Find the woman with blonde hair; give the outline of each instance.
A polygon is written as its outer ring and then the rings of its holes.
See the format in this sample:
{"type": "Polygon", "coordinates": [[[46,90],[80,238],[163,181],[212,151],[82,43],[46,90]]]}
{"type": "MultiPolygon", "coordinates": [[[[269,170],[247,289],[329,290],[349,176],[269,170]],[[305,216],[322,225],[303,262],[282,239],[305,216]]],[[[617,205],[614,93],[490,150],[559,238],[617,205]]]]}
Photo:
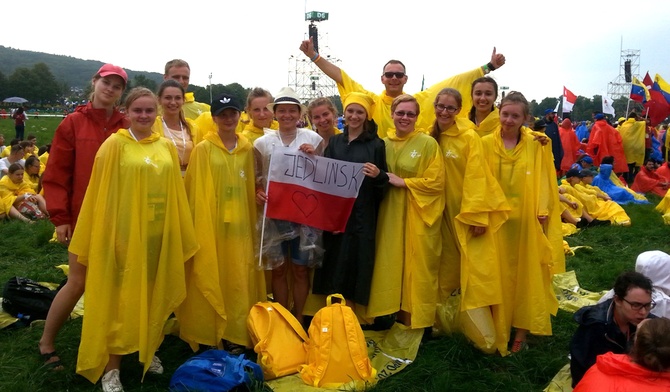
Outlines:
{"type": "Polygon", "coordinates": [[[122,355],[138,352],[145,374],[156,360],[154,356],[164,337],[163,326],[170,315],[185,298],[186,290],[184,264],[198,249],[196,238],[180,171],[180,162],[176,149],[171,141],[151,131],[157,114],[158,100],[150,90],[141,87],[131,90],[126,99],[125,105],[131,125],[126,129],[121,129],[104,142],[97,153],[89,186],[69,249],[78,263],[86,267],[86,286],[96,288],[86,294],[86,315],[83,322],[76,372],[94,383],[102,376],[103,391],[122,391],[119,369],[122,355]]]}
{"type": "Polygon", "coordinates": [[[267,106],[274,101],[271,92],[259,87],[255,87],[249,92],[246,103],[245,110],[250,120],[243,128],[242,133],[252,144],[255,140],[264,135],[264,129],[267,128],[277,130],[279,124],[274,120],[272,111],[269,110],[267,106]]]}
{"type": "MultiPolygon", "coordinates": [[[[502,327],[497,330],[497,342],[507,342],[511,333],[510,327],[514,327],[516,331],[511,351],[515,353],[526,347],[526,336],[528,332],[539,335],[552,335],[550,315],[556,314],[558,304],[551,285],[552,272],[565,270],[557,185],[551,150],[534,141],[534,136],[529,129],[522,126],[529,112],[528,102],[521,93],[511,92],[502,100],[500,108],[500,129],[482,138],[485,158],[492,174],[502,189],[511,208],[509,217],[497,232],[498,251],[501,256],[501,276],[503,300],[494,317],[503,317],[497,321],[502,327]]],[[[506,349],[500,347],[501,354],[506,349]]]]}
{"type": "Polygon", "coordinates": [[[413,329],[430,327],[434,324],[438,290],[438,276],[441,247],[441,220],[444,207],[445,174],[442,153],[436,140],[415,127],[420,110],[417,100],[407,93],[394,98],[391,108],[395,128],[390,129],[385,140],[389,182],[391,186],[380,206],[377,228],[377,246],[367,316],[374,317],[398,313],[397,321],[413,329]]]}
{"type": "Polygon", "coordinates": [[[343,133],[336,127],[337,115],[337,110],[331,100],[324,97],[320,97],[310,102],[307,107],[307,113],[310,121],[315,131],[323,138],[324,148],[328,146],[329,141],[332,136],[343,133]]]}

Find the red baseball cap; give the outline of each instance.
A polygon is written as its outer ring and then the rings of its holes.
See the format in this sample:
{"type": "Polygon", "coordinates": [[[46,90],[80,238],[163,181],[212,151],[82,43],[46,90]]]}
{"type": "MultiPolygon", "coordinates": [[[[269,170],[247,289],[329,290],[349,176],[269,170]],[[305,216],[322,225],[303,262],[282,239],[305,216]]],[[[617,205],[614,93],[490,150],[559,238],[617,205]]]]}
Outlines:
{"type": "Polygon", "coordinates": [[[111,75],[116,75],[122,78],[125,84],[127,84],[128,77],[126,72],[120,67],[109,63],[102,66],[97,73],[99,76],[104,77],[111,75]]]}

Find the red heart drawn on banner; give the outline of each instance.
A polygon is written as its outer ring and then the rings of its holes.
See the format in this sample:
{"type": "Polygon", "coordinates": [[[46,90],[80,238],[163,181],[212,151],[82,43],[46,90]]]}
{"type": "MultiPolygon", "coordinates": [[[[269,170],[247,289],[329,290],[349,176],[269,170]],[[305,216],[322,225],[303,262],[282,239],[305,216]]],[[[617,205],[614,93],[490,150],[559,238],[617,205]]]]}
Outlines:
{"type": "Polygon", "coordinates": [[[308,217],[316,210],[319,203],[315,195],[311,194],[306,194],[299,191],[295,191],[292,196],[292,200],[305,217],[308,217]]]}

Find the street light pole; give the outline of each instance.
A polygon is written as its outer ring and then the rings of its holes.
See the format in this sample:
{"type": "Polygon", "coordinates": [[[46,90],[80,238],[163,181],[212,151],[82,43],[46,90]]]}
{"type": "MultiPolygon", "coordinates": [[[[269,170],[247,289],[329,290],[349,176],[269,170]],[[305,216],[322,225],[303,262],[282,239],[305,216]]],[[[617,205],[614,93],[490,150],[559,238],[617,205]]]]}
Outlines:
{"type": "Polygon", "coordinates": [[[211,103],[213,98],[212,95],[212,74],[210,71],[209,78],[209,85],[210,99],[210,103],[211,103]]]}

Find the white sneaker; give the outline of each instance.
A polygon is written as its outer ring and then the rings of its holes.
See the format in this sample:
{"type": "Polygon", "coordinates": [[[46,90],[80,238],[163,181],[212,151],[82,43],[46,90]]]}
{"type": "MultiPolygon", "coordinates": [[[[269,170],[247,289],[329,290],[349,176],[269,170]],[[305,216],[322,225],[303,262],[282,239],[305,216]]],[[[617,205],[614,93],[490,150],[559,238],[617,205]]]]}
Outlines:
{"type": "Polygon", "coordinates": [[[151,363],[148,369],[148,373],[160,375],[161,374],[163,374],[164,370],[164,369],[160,360],[157,356],[153,356],[152,362],[151,363]]]}
{"type": "Polygon", "coordinates": [[[103,392],[123,392],[123,387],[121,383],[120,377],[120,373],[119,369],[113,369],[108,372],[103,376],[101,381],[102,387],[103,392]]]}

